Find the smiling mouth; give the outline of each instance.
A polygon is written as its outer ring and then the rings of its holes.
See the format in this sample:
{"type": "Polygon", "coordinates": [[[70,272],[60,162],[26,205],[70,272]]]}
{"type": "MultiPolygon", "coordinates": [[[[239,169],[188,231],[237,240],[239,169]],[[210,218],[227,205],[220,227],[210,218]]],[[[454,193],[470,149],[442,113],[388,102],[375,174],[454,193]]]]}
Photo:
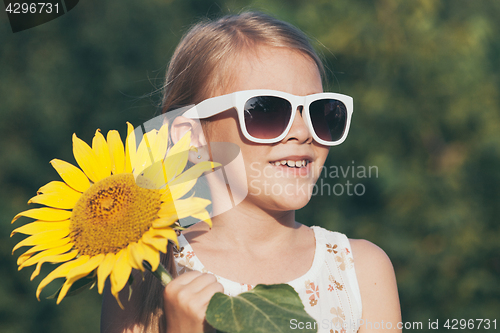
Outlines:
{"type": "Polygon", "coordinates": [[[305,159],[301,160],[296,160],[298,161],[290,160],[284,160],[269,162],[271,165],[276,166],[286,166],[292,168],[301,168],[305,167],[310,163],[312,163],[309,160],[305,159]]]}

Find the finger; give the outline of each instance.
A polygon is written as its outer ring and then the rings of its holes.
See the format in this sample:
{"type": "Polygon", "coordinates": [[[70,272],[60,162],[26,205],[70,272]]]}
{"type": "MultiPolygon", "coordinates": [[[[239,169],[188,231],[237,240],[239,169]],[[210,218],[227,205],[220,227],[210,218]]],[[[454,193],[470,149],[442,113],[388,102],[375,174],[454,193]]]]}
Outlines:
{"type": "Polygon", "coordinates": [[[205,287],[209,285],[218,283],[217,279],[214,275],[205,273],[199,276],[194,279],[187,285],[190,289],[192,293],[198,293],[205,288],[205,287]]]}
{"type": "Polygon", "coordinates": [[[200,276],[204,274],[198,271],[189,271],[175,278],[172,282],[175,282],[175,284],[180,285],[186,285],[190,283],[195,279],[200,276]]]}
{"type": "Polygon", "coordinates": [[[214,294],[218,292],[223,293],[224,293],[224,289],[222,285],[218,282],[216,282],[207,285],[196,294],[196,296],[201,302],[202,300],[203,311],[205,312],[208,305],[210,301],[214,294]]]}
{"type": "Polygon", "coordinates": [[[164,297],[166,297],[173,296],[177,294],[195,279],[199,276],[204,274],[198,271],[192,271],[181,275],[172,280],[165,288],[164,291],[164,297]]]}
{"type": "Polygon", "coordinates": [[[201,273],[203,272],[193,270],[185,273],[179,276],[178,277],[179,282],[183,284],[187,284],[189,283],[200,276],[204,275],[206,273],[201,273]]]}

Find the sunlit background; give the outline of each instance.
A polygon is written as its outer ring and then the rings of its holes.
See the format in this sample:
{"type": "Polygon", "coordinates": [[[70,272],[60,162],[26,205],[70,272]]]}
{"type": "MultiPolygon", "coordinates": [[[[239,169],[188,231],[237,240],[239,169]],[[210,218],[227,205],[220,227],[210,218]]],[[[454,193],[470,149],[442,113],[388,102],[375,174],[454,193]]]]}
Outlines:
{"type": "Polygon", "coordinates": [[[23,332],[98,332],[101,299],[96,290],[87,291],[76,297],[65,298],[60,306],[44,298],[57,288],[56,282],[46,289],[40,302],[35,299],[36,286],[47,272],[47,267],[33,282],[29,281],[33,267],[17,272],[16,259],[22,250],[11,256],[12,247],[24,236],[9,237],[12,229],[29,221],[23,218],[11,226],[10,221],[15,214],[28,208],[27,202],[41,186],[59,177],[48,163],[53,157],[73,162],[71,139],[73,132],[89,143],[97,127],[104,132],[117,128],[124,138],[126,120],[137,126],[157,114],[158,93],[169,57],[186,29],[201,18],[253,9],[261,10],[296,25],[308,34],[328,67],[328,90],[353,96],[355,110],[350,134],[346,142],[331,149],[327,165],[330,173],[321,180],[311,203],[298,213],[298,221],[346,233],[350,238],[366,238],[383,248],[392,260],[396,271],[404,321],[422,322],[424,333],[430,320],[485,318],[500,320],[500,19],[500,1],[432,0],[281,0],[250,1],[162,0],[143,1],[131,0],[82,0],[71,12],[49,23],[15,34],[9,28],[6,13],[0,14],[0,224],[0,333],[23,332]],[[355,174],[341,175],[348,167],[355,168],[355,174]],[[365,167],[367,174],[357,173],[365,167]]]}

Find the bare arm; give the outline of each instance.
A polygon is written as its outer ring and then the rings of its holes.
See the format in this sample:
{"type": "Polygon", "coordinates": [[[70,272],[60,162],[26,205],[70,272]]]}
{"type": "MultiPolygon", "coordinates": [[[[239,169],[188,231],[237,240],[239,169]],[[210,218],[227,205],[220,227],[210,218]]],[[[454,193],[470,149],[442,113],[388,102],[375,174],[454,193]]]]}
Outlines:
{"type": "Polygon", "coordinates": [[[391,332],[396,333],[403,331],[396,327],[401,320],[401,313],[398,292],[394,270],[391,261],[382,249],[372,243],[365,240],[350,240],[352,250],[356,269],[356,273],[361,293],[363,313],[358,333],[383,332],[391,332]]]}

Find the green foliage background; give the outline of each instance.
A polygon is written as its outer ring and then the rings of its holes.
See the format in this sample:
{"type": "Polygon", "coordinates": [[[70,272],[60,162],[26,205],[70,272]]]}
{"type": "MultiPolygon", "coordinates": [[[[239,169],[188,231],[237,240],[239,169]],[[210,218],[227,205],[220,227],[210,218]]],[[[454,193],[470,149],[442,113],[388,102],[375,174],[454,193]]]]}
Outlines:
{"type": "Polygon", "coordinates": [[[13,35],[4,13],[0,26],[0,224],[0,331],[4,333],[21,332],[95,332],[99,331],[100,297],[95,290],[65,300],[58,306],[51,300],[36,301],[35,290],[42,277],[30,282],[31,268],[17,273],[15,256],[10,251],[23,236],[8,237],[14,228],[9,222],[15,214],[27,208],[26,202],[41,186],[58,177],[48,162],[55,157],[72,162],[71,136],[73,132],[89,143],[96,129],[119,129],[123,137],[126,120],[138,125],[155,115],[163,75],[170,55],[184,31],[200,18],[251,9],[262,10],[294,24],[313,37],[329,68],[329,90],[354,96],[355,112],[348,141],[330,151],[328,167],[377,166],[378,174],[363,179],[357,175],[319,180],[323,195],[316,195],[298,215],[298,220],[310,225],[318,225],[345,233],[350,237],[368,239],[385,250],[395,265],[404,321],[422,321],[426,332],[428,320],[455,318],[487,318],[500,320],[500,124],[500,1],[432,0],[319,0],[213,1],[197,0],[101,1],[85,0],[63,17],[40,26],[13,35]],[[362,196],[332,193],[332,186],[339,183],[345,187],[347,181],[354,185],[362,183],[366,191],[362,196]]]}

